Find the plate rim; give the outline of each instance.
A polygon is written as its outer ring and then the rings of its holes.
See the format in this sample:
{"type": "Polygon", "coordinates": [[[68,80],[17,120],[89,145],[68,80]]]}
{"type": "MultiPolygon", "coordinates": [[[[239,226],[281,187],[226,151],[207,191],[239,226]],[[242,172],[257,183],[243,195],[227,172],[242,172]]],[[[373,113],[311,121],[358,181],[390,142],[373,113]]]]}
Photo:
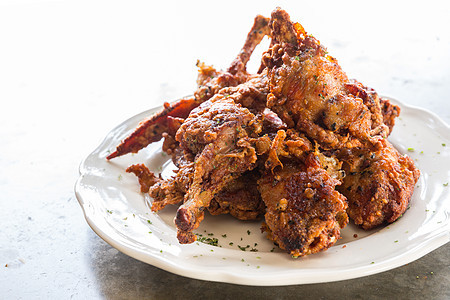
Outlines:
{"type": "MultiPolygon", "coordinates": [[[[142,120],[149,115],[161,109],[163,105],[160,105],[137,114],[125,120],[111,130],[94,150],[82,160],[79,166],[79,176],[74,187],[75,194],[88,224],[94,232],[106,242],[118,250],[129,256],[156,267],[181,276],[202,280],[254,286],[280,286],[319,283],[339,281],[362,277],[390,270],[399,267],[416,260],[429,253],[450,241],[450,223],[448,222],[437,232],[428,237],[425,241],[397,255],[394,261],[387,260],[358,268],[358,273],[351,268],[339,270],[334,270],[327,276],[311,276],[307,278],[302,277],[301,282],[292,276],[298,268],[291,271],[281,271],[276,274],[277,279],[272,278],[268,279],[263,276],[256,276],[249,272],[250,277],[244,273],[238,274],[224,270],[197,270],[179,266],[164,257],[154,255],[115,239],[99,225],[99,220],[92,217],[89,206],[91,202],[83,196],[82,182],[89,170],[86,166],[87,161],[94,153],[98,153],[102,148],[113,136],[117,136],[125,125],[136,119],[142,120]]],[[[436,114],[428,109],[407,104],[390,96],[380,96],[400,105],[401,109],[414,110],[427,115],[436,121],[436,125],[444,130],[450,138],[450,126],[436,114]]]]}

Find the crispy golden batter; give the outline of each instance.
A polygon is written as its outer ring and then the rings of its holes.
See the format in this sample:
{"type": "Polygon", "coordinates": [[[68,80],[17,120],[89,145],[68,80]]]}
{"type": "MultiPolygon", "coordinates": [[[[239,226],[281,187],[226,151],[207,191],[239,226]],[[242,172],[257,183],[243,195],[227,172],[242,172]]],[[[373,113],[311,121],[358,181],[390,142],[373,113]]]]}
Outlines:
{"type": "Polygon", "coordinates": [[[212,215],[229,214],[240,220],[258,220],[265,214],[265,207],[257,187],[257,181],[260,176],[257,170],[245,173],[240,177],[232,181],[219,192],[215,196],[209,205],[208,210],[212,215]]]}
{"type": "Polygon", "coordinates": [[[178,230],[178,238],[181,243],[192,243],[196,238],[192,231],[197,228],[204,217],[204,208],[208,207],[215,195],[229,183],[246,171],[254,169],[257,158],[255,148],[245,138],[250,137],[256,137],[262,129],[262,120],[253,115],[249,110],[234,102],[231,97],[215,99],[218,95],[194,109],[177,132],[176,138],[180,145],[185,151],[195,156],[195,163],[192,183],[187,191],[183,205],[179,207],[175,220],[178,230]]]}
{"type": "Polygon", "coordinates": [[[407,209],[419,172],[409,158],[400,156],[393,146],[385,140],[392,129],[400,109],[385,99],[381,100],[373,89],[364,86],[355,80],[349,80],[334,58],[328,55],[324,47],[313,37],[307,34],[301,25],[292,23],[285,11],[278,9],[273,12],[270,24],[275,43],[265,56],[264,61],[268,68],[268,74],[270,91],[267,104],[291,128],[295,128],[305,133],[307,137],[318,143],[322,149],[335,151],[341,153],[338,157],[344,164],[347,176],[344,180],[344,185],[338,189],[349,199],[349,216],[366,230],[385,222],[393,222],[407,209]]]}
{"type": "Polygon", "coordinates": [[[397,118],[400,114],[400,107],[391,103],[388,98],[380,98],[380,103],[382,111],[384,124],[388,126],[389,128],[389,134],[391,133],[395,124],[395,118],[397,118]]]}
{"type": "Polygon", "coordinates": [[[150,187],[161,181],[162,180],[157,177],[156,177],[154,173],[149,170],[144,164],[138,164],[130,166],[126,170],[126,172],[135,174],[138,177],[139,183],[141,186],[141,193],[145,193],[149,192],[150,187]]]}
{"type": "Polygon", "coordinates": [[[311,152],[304,162],[298,162],[294,164],[286,163],[282,169],[277,169],[274,173],[268,172],[258,182],[258,187],[266,207],[265,222],[264,230],[268,232],[268,237],[272,240],[281,248],[289,252],[292,256],[296,257],[319,252],[332,246],[340,237],[340,230],[349,222],[345,210],[347,206],[345,197],[335,190],[335,186],[340,183],[337,179],[333,179],[321,166],[318,161],[311,152]]]}
{"type": "Polygon", "coordinates": [[[376,144],[381,136],[387,136],[388,128],[384,125],[378,96],[374,91],[353,80],[349,80],[334,58],[328,55],[324,47],[312,35],[307,35],[302,26],[291,22],[287,13],[280,9],[276,9],[272,14],[270,25],[275,43],[264,56],[263,60],[268,69],[269,84],[270,92],[267,99],[267,106],[273,110],[291,128],[295,128],[306,133],[308,137],[316,141],[325,149],[348,148],[369,144],[376,144]]]}
{"type": "MultiPolygon", "coordinates": [[[[229,214],[240,220],[258,220],[265,214],[265,206],[257,188],[257,181],[259,177],[259,171],[245,173],[228,184],[218,193],[214,197],[211,201],[208,210],[212,215],[229,214]]],[[[179,169],[176,175],[171,178],[164,180],[158,178],[143,164],[129,166],[126,171],[130,173],[134,173],[138,178],[141,186],[141,192],[146,193],[148,192],[153,199],[152,208],[153,211],[158,211],[170,204],[178,204],[182,202],[185,195],[192,180],[193,164],[183,166],[179,169]]]]}
{"type": "Polygon", "coordinates": [[[407,209],[416,183],[420,174],[419,170],[415,167],[412,159],[406,156],[402,156],[387,140],[383,140],[384,146],[379,151],[369,152],[364,149],[356,149],[340,151],[338,155],[344,162],[343,166],[346,174],[342,185],[337,189],[348,198],[348,208],[347,212],[356,225],[360,225],[365,229],[370,229],[386,222],[391,223],[400,217],[407,209]]]}
{"type": "Polygon", "coordinates": [[[205,209],[214,215],[227,213],[243,220],[254,220],[264,215],[265,221],[263,227],[271,240],[295,257],[323,251],[332,246],[340,237],[340,231],[348,222],[348,216],[365,229],[398,219],[407,208],[420,173],[410,158],[401,155],[386,139],[394,127],[400,108],[356,80],[349,79],[337,62],[312,35],[308,35],[300,24],[291,22],[288,13],[278,8],[272,13],[271,20],[258,15],[241,51],[226,71],[220,71],[199,61],[198,87],[193,96],[165,106],[164,110],[152,117],[121,143],[108,159],[138,150],[164,137],[163,150],[170,155],[178,169],[173,177],[166,179],[158,178],[143,165],[134,165],[126,170],[138,176],[142,191],[148,191],[153,200],[152,210],[157,211],[170,204],[181,204],[175,218],[179,243],[192,243],[196,238],[193,232],[203,219],[205,209]],[[272,37],[270,48],[264,55],[258,74],[248,74],[246,65],[253,51],[264,36],[272,37]]]}
{"type": "Polygon", "coordinates": [[[270,28],[268,27],[269,19],[259,15],[255,17],[254,23],[246,38],[244,45],[239,53],[228,68],[226,72],[217,71],[214,67],[198,62],[197,65],[199,68],[199,73],[197,81],[198,87],[197,91],[195,93],[196,98],[205,101],[211,98],[223,88],[236,86],[247,81],[254,75],[250,74],[246,71],[246,66],[254,50],[264,37],[265,36],[270,34],[270,28]]]}

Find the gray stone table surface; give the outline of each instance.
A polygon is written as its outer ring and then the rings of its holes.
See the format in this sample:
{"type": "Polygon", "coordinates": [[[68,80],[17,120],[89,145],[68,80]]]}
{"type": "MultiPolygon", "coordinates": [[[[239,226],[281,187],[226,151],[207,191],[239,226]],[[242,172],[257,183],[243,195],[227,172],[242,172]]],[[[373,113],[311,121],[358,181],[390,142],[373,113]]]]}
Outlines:
{"type": "MultiPolygon", "coordinates": [[[[402,267],[367,277],[329,283],[275,287],[255,287],[203,281],[178,276],[128,257],[107,244],[91,230],[84,218],[73,191],[79,164],[102,140],[113,127],[139,112],[191,93],[195,87],[197,58],[224,69],[240,48],[256,14],[268,15],[278,5],[283,7],[311,33],[320,39],[349,75],[374,88],[381,94],[392,96],[406,103],[429,109],[450,124],[450,9],[447,1],[377,1],[373,2],[351,1],[283,1],[279,2],[209,1],[157,1],[45,1],[7,0],[0,3],[0,299],[139,299],[223,298],[228,299],[335,299],[450,299],[450,244],[445,245],[417,260],[402,267]]],[[[250,66],[254,70],[258,64],[256,59],[250,66]]]]}

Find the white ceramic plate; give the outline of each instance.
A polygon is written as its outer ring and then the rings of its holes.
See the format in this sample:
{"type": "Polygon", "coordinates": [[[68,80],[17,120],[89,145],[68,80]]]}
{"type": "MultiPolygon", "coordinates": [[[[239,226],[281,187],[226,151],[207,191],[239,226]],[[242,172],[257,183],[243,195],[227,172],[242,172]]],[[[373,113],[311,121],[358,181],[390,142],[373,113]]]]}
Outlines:
{"type": "Polygon", "coordinates": [[[422,172],[411,202],[411,207],[403,217],[388,226],[366,232],[350,224],[342,231],[343,239],[325,252],[295,259],[277,249],[260,231],[260,222],[245,222],[236,220],[230,216],[207,216],[196,232],[210,238],[217,238],[219,247],[198,242],[188,245],[180,245],[176,238],[176,229],[173,223],[176,207],[167,207],[159,213],[151,212],[147,203],[152,200],[139,192],[139,185],[135,176],[124,171],[128,166],[135,163],[146,163],[153,171],[162,172],[162,176],[170,176],[173,167],[168,156],[161,151],[161,143],[152,144],[135,155],[127,155],[108,162],[105,157],[118,145],[120,141],[134,130],[140,121],[151,115],[160,108],[146,111],[124,122],[109,133],[101,145],[83,161],[80,167],[80,176],[74,189],[88,223],[97,234],[114,247],[132,257],[173,273],[198,279],[248,285],[261,285],[268,286],[328,282],[360,277],[381,272],[401,266],[419,258],[449,241],[450,231],[450,128],[434,114],[422,109],[408,106],[391,99],[402,108],[401,117],[397,119],[396,126],[389,140],[403,153],[408,153],[422,172]]]}

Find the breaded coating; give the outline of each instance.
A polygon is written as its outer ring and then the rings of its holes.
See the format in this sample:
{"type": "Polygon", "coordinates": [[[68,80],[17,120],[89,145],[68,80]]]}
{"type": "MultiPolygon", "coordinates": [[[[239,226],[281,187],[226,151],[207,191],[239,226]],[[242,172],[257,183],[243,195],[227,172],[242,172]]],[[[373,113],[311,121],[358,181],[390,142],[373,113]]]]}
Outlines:
{"type": "Polygon", "coordinates": [[[245,173],[240,177],[231,182],[215,195],[208,208],[208,210],[212,215],[229,214],[240,220],[257,220],[263,217],[265,210],[265,206],[258,190],[257,181],[260,176],[258,171],[256,170],[245,173]]]}
{"type": "Polygon", "coordinates": [[[138,176],[141,189],[153,198],[152,211],[159,211],[167,205],[180,205],[174,220],[179,242],[185,244],[197,240],[194,232],[208,210],[212,215],[229,214],[241,220],[254,220],[264,217],[263,229],[271,240],[294,257],[298,257],[326,250],[340,238],[340,231],[348,224],[349,217],[362,228],[368,229],[397,220],[407,209],[420,173],[410,158],[399,153],[387,139],[401,110],[386,98],[379,97],[376,91],[353,79],[349,79],[334,57],[329,55],[324,46],[298,23],[291,22],[289,15],[284,10],[276,8],[269,19],[258,15],[242,49],[225,72],[198,61],[198,87],[194,94],[171,104],[166,103],[163,110],[142,123],[107,159],[137,151],[151,143],[164,138],[163,151],[169,154],[177,168],[173,177],[163,179],[156,176],[143,165],[133,165],[126,170],[138,176]],[[272,38],[270,47],[263,56],[260,69],[256,74],[247,73],[246,66],[253,51],[265,35],[272,38]]]}
{"type": "Polygon", "coordinates": [[[305,133],[308,137],[319,143],[322,148],[327,149],[348,148],[360,146],[377,144],[379,137],[386,137],[389,129],[383,122],[379,98],[373,90],[364,86],[355,80],[350,80],[334,58],[330,56],[317,39],[307,33],[300,24],[291,22],[289,16],[284,10],[276,9],[272,14],[272,18],[270,22],[274,44],[263,57],[263,61],[267,67],[270,92],[267,98],[267,107],[274,111],[290,128],[294,128],[305,133]]]}
{"type": "Polygon", "coordinates": [[[180,243],[192,243],[196,238],[192,231],[197,228],[204,217],[204,209],[210,205],[210,200],[229,183],[245,172],[255,168],[257,158],[255,148],[245,139],[249,137],[256,137],[262,129],[262,120],[258,118],[247,109],[236,103],[231,99],[225,98],[216,99],[216,96],[194,109],[177,132],[176,139],[184,150],[195,156],[192,182],[185,196],[184,203],[179,207],[175,220],[178,231],[177,236],[180,243]]]}
{"type": "Polygon", "coordinates": [[[415,167],[412,159],[405,155],[401,155],[387,140],[384,140],[384,147],[377,151],[369,152],[364,149],[354,149],[341,152],[338,156],[344,161],[343,166],[347,176],[343,179],[343,184],[337,189],[348,198],[348,208],[347,213],[354,222],[367,230],[385,223],[391,223],[398,219],[407,209],[417,181],[420,175],[419,170],[415,167]]]}
{"type": "Polygon", "coordinates": [[[277,169],[273,174],[269,172],[258,181],[258,186],[263,200],[266,205],[265,223],[264,230],[268,232],[268,238],[275,242],[280,248],[287,251],[294,257],[303,256],[325,250],[334,244],[340,238],[340,231],[348,222],[346,211],[347,205],[345,197],[335,190],[335,186],[341,183],[336,179],[332,178],[321,166],[317,158],[311,153],[303,163],[298,162],[294,164],[286,163],[282,169],[277,169]]]}

